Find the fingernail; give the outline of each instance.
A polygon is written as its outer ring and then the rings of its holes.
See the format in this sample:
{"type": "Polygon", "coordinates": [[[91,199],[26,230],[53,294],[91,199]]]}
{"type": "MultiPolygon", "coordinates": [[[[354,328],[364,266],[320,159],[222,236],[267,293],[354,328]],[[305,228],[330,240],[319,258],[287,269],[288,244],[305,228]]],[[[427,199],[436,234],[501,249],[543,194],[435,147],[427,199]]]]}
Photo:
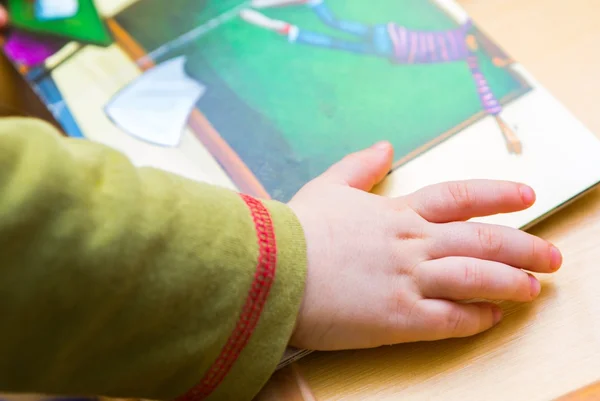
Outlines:
{"type": "Polygon", "coordinates": [[[554,271],[558,269],[561,266],[562,262],[562,255],[558,248],[553,245],[551,245],[551,270],[554,271]]]}
{"type": "Polygon", "coordinates": [[[501,321],[502,317],[502,311],[499,307],[495,306],[493,308],[493,324],[495,325],[499,323],[501,321]]]}
{"type": "Polygon", "coordinates": [[[526,185],[521,185],[519,190],[523,202],[527,205],[531,205],[535,203],[536,197],[534,190],[530,187],[526,185]]]}
{"type": "Polygon", "coordinates": [[[388,150],[390,145],[389,142],[385,141],[380,141],[372,146],[372,149],[379,150],[388,150]]]}
{"type": "Polygon", "coordinates": [[[532,298],[534,298],[538,296],[541,290],[541,285],[539,281],[532,275],[529,275],[530,285],[530,294],[532,298]]]}

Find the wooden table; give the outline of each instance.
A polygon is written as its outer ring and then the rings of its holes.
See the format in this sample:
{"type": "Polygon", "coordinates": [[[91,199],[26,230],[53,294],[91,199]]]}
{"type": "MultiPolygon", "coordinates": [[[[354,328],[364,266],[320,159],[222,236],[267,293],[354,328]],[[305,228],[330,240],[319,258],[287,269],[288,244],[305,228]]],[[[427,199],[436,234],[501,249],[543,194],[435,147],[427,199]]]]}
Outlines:
{"type": "MultiPolygon", "coordinates": [[[[564,251],[564,266],[558,274],[543,279],[543,291],[538,301],[529,305],[505,304],[506,318],[497,328],[476,337],[432,343],[402,345],[371,350],[313,354],[290,368],[276,374],[258,398],[262,401],[281,399],[310,401],[349,400],[472,400],[499,401],[511,400],[546,401],[564,397],[563,401],[600,399],[600,385],[585,387],[600,379],[600,242],[600,191],[595,191],[530,231],[557,244],[564,251]]],[[[595,0],[458,0],[475,21],[573,112],[584,123],[600,137],[600,3],[595,0]]]]}

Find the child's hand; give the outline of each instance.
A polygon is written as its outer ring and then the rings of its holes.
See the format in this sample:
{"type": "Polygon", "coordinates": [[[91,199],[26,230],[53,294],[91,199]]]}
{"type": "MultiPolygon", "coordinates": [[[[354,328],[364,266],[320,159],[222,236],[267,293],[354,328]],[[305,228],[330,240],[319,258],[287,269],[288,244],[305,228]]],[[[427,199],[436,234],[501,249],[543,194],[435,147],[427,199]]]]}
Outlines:
{"type": "Polygon", "coordinates": [[[474,181],[447,183],[431,186],[402,198],[386,198],[366,192],[385,177],[391,166],[393,150],[389,144],[384,143],[348,157],[305,186],[289,203],[298,216],[305,231],[308,250],[308,275],[304,298],[291,345],[301,348],[324,350],[375,347],[386,344],[433,340],[474,335],[490,328],[501,319],[501,309],[490,302],[469,303],[459,302],[472,299],[530,301],[540,293],[540,282],[523,270],[545,273],[556,271],[563,261],[559,251],[546,241],[515,229],[465,221],[473,217],[523,210],[533,204],[535,196],[530,188],[521,184],[493,181],[474,181]]]}

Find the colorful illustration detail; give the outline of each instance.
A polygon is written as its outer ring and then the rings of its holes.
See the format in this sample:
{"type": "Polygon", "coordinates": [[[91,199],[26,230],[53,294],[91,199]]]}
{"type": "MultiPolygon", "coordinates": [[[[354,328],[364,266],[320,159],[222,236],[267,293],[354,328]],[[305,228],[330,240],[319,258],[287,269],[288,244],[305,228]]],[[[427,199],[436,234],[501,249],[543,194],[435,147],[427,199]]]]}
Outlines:
{"type": "Polygon", "coordinates": [[[4,46],[4,50],[7,56],[16,63],[29,67],[35,66],[43,63],[64,46],[65,42],[59,39],[38,36],[19,30],[13,30],[7,36],[4,46]]]}
{"type": "Polygon", "coordinates": [[[510,152],[520,154],[522,150],[520,142],[514,133],[500,117],[502,107],[494,95],[479,67],[479,63],[476,53],[478,46],[476,37],[470,33],[473,27],[472,20],[458,21],[461,25],[457,29],[442,31],[417,31],[392,23],[369,26],[359,22],[338,20],[324,0],[254,0],[251,5],[260,8],[300,4],[309,6],[324,24],[339,31],[359,37],[359,41],[344,40],[324,34],[305,30],[288,22],[271,19],[253,9],[246,9],[241,12],[241,17],[248,22],[288,37],[289,42],[386,58],[397,64],[431,64],[461,61],[467,63],[475,83],[484,111],[495,118],[506,140],[510,152]]]}
{"type": "Polygon", "coordinates": [[[35,13],[36,19],[43,21],[70,18],[77,14],[79,7],[78,0],[36,0],[35,5],[35,13]]]}
{"type": "Polygon", "coordinates": [[[65,40],[101,46],[107,46],[113,43],[112,38],[99,13],[94,0],[36,0],[32,1],[14,0],[8,0],[8,9],[13,29],[23,30],[33,34],[51,36],[65,40]]]}
{"type": "Polygon", "coordinates": [[[38,0],[32,1],[10,0],[8,4],[8,9],[13,25],[6,35],[4,46],[4,50],[8,57],[20,66],[26,69],[42,65],[50,57],[71,41],[82,43],[91,43],[104,46],[111,44],[112,40],[92,0],[38,0]]]}
{"type": "Polygon", "coordinates": [[[195,104],[205,91],[205,87],[185,74],[184,67],[186,60],[185,56],[181,56],[160,64],[148,70],[116,95],[105,108],[105,112],[110,119],[125,132],[142,140],[163,146],[178,146],[190,113],[195,104]]]}

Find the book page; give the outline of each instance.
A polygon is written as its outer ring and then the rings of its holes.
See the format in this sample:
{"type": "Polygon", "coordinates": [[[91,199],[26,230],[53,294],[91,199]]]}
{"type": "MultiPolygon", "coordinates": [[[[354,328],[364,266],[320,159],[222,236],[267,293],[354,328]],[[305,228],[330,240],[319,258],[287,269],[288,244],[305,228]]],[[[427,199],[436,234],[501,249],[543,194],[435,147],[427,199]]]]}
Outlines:
{"type": "MultiPolygon", "coordinates": [[[[599,159],[600,143],[594,135],[576,119],[553,97],[543,88],[535,83],[535,90],[506,106],[504,114],[508,122],[518,127],[523,149],[522,155],[512,155],[508,153],[492,119],[484,119],[463,130],[436,147],[395,170],[374,192],[387,196],[401,196],[417,190],[424,186],[446,181],[485,178],[523,182],[533,187],[537,195],[536,203],[529,209],[515,213],[478,218],[473,220],[494,224],[500,224],[518,228],[524,227],[557,208],[574,196],[597,184],[600,171],[599,159]]],[[[533,81],[521,66],[513,65],[514,70],[533,81]]]]}
{"type": "Polygon", "coordinates": [[[184,124],[179,128],[178,147],[164,147],[138,140],[126,134],[112,123],[104,110],[106,104],[116,92],[133,79],[141,75],[141,71],[119,47],[113,45],[107,49],[89,46],[72,56],[52,73],[52,77],[63,98],[62,102],[49,105],[53,108],[60,108],[67,104],[83,134],[87,139],[99,142],[123,152],[137,165],[160,168],[196,180],[235,189],[235,186],[200,142],[195,139],[189,127],[184,124]]]}

